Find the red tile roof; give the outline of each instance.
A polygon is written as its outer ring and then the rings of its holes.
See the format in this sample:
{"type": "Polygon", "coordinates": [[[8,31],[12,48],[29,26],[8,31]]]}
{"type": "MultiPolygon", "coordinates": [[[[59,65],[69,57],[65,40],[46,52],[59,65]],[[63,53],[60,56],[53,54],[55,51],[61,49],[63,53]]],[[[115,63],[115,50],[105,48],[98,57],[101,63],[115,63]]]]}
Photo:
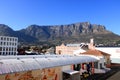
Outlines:
{"type": "Polygon", "coordinates": [[[102,55],[106,56],[110,56],[110,54],[97,50],[89,50],[86,52],[80,54],[84,54],[89,55],[100,56],[104,56],[102,55]]]}

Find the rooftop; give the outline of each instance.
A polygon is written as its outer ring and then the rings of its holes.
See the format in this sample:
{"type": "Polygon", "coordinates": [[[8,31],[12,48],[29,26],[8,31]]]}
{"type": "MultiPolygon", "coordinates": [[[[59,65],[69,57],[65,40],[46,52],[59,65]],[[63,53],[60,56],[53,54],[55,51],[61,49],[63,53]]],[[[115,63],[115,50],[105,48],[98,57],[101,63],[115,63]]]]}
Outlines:
{"type": "Polygon", "coordinates": [[[89,50],[81,54],[93,55],[96,56],[104,56],[102,55],[106,56],[110,56],[110,54],[103,52],[99,50],[89,50]]]}
{"type": "Polygon", "coordinates": [[[85,55],[78,56],[64,55],[29,55],[25,56],[26,55],[22,56],[0,56],[0,74],[12,73],[17,72],[25,71],[34,70],[48,68],[60,66],[75,64],[89,62],[94,62],[98,61],[98,59],[94,57],[85,55]]]}

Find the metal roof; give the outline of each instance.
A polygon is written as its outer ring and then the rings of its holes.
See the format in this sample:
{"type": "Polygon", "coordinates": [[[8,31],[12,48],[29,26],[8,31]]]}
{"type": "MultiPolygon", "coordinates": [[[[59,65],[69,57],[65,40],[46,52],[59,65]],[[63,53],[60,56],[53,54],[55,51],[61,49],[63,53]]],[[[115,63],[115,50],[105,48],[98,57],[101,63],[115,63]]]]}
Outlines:
{"type": "Polygon", "coordinates": [[[93,62],[98,61],[98,59],[94,57],[85,55],[77,56],[61,55],[32,55],[28,56],[28,55],[26,56],[0,56],[0,74],[3,74],[17,72],[26,71],[39,69],[48,68],[60,66],[70,65],[75,64],[87,62],[93,62]]]}

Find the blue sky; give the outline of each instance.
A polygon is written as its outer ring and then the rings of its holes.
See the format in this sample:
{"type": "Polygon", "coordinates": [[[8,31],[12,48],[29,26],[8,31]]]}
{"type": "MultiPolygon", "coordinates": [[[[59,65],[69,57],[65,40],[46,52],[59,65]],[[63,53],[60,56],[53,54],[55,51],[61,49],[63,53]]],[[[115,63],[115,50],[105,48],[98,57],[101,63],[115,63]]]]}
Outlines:
{"type": "Polygon", "coordinates": [[[19,30],[23,28],[25,28],[32,24],[45,25],[52,25],[67,24],[79,22],[85,22],[87,21],[93,24],[100,24],[105,26],[107,30],[109,30],[115,33],[120,35],[120,0],[0,0],[0,24],[5,24],[9,26],[14,30],[19,30]]]}

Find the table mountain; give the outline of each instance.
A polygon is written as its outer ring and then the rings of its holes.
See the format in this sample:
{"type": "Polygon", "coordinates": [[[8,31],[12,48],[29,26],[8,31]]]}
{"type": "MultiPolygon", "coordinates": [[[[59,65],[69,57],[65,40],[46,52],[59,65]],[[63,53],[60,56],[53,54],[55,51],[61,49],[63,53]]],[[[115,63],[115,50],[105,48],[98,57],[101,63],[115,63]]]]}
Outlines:
{"type": "Polygon", "coordinates": [[[2,26],[0,24],[0,30],[1,34],[0,35],[2,34],[6,34],[11,36],[15,36],[19,37],[20,41],[23,42],[21,41],[28,42],[36,42],[34,41],[40,42],[44,42],[44,41],[56,44],[63,42],[71,43],[72,42],[88,42],[90,38],[94,38],[97,44],[98,43],[107,43],[112,42],[112,43],[116,41],[120,40],[120,36],[115,34],[114,33],[107,30],[106,30],[105,26],[102,25],[92,24],[88,22],[80,22],[82,23],[77,23],[65,25],[55,25],[47,26],[31,25],[29,26],[25,29],[20,30],[18,31],[14,31],[7,26],[6,25],[2,26]],[[9,29],[4,29],[6,28],[4,27],[8,28],[9,29]],[[4,28],[2,28],[3,26],[4,28]]]}

